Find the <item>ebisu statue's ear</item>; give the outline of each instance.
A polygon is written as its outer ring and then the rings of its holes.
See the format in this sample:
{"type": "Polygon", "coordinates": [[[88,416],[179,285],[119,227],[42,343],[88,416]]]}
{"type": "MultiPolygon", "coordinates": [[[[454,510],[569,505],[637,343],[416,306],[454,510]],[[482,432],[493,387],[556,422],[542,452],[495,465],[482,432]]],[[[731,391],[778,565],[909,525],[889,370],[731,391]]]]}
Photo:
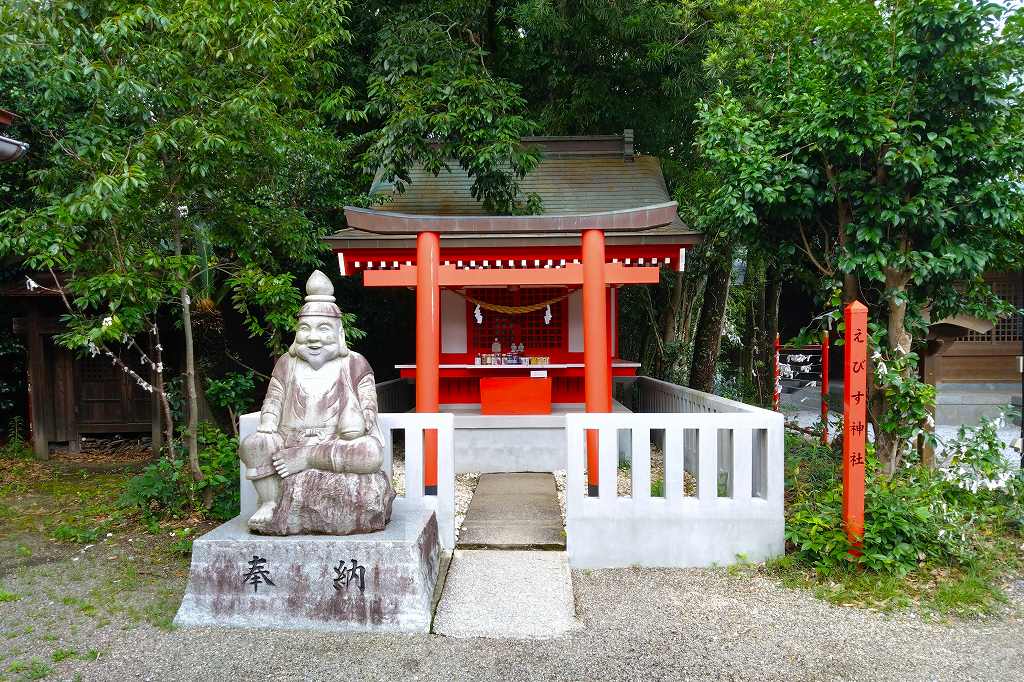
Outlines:
{"type": "Polygon", "coordinates": [[[339,324],[338,328],[339,330],[338,335],[340,354],[343,357],[348,355],[349,351],[346,340],[344,325],[343,321],[339,319],[339,324]]]}

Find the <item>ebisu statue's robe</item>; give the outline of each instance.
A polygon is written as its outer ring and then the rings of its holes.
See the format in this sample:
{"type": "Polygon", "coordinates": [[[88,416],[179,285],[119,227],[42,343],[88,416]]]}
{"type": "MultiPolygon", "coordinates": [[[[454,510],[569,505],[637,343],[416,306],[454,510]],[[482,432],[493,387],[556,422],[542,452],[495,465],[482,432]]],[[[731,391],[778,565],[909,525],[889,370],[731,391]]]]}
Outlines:
{"type": "Polygon", "coordinates": [[[312,468],[330,472],[366,474],[379,471],[383,462],[383,437],[376,419],[377,403],[374,375],[366,359],[358,352],[350,351],[346,355],[315,370],[303,360],[287,352],[276,363],[261,411],[263,415],[272,414],[277,417],[277,432],[283,440],[274,452],[268,452],[247,468],[247,478],[253,480],[276,474],[271,456],[287,456],[294,453],[308,456],[312,468]]]}

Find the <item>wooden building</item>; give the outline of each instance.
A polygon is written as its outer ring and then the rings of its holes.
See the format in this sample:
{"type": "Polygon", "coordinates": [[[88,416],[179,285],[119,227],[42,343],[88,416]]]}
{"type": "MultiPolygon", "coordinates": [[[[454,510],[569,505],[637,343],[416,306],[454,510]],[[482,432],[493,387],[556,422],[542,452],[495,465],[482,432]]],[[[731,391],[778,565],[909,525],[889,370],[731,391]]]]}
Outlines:
{"type": "MultiPolygon", "coordinates": [[[[157,401],[105,355],[81,357],[55,342],[55,336],[65,330],[59,319],[63,309],[48,274],[33,274],[31,280],[42,286],[30,290],[24,281],[7,283],[0,292],[0,296],[15,310],[14,331],[22,337],[26,350],[29,392],[29,410],[33,449],[37,457],[48,458],[51,447],[65,447],[71,452],[80,452],[82,436],[105,434],[150,434],[158,444],[160,436],[160,422],[157,401]]],[[[148,372],[139,366],[135,370],[148,377],[148,372]]]]}
{"type": "MultiPolygon", "coordinates": [[[[937,387],[936,421],[940,424],[972,424],[981,416],[995,416],[1009,403],[1021,404],[1022,384],[1022,359],[1024,355],[1024,317],[1014,314],[993,324],[980,319],[963,316],[937,321],[929,329],[929,352],[924,355],[922,373],[925,380],[937,387]]],[[[997,295],[1019,309],[1024,308],[1024,284],[1021,273],[989,273],[985,278],[997,295]]]]}

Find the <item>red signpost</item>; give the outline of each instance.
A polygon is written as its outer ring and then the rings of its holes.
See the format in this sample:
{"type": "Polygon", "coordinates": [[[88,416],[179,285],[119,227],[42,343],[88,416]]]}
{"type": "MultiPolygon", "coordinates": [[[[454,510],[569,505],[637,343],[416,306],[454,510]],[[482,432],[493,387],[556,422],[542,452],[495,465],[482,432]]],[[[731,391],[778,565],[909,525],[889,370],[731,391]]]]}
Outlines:
{"type": "Polygon", "coordinates": [[[822,433],[821,440],[822,444],[829,445],[829,426],[828,422],[829,410],[828,400],[829,382],[829,365],[830,343],[830,336],[828,331],[824,331],[822,336],[821,353],[821,365],[822,369],[821,388],[821,411],[822,433]]]}
{"type": "Polygon", "coordinates": [[[844,407],[843,424],[843,518],[852,553],[859,555],[864,533],[864,507],[866,451],[867,353],[867,307],[858,301],[852,301],[845,309],[844,407]]]}

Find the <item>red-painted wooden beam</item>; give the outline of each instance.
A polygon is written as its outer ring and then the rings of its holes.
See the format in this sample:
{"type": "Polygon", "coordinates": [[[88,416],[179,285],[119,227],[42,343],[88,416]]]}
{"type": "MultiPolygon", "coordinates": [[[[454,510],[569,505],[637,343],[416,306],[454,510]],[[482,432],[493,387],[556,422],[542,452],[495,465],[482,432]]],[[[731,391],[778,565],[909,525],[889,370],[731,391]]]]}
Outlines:
{"type": "MultiPolygon", "coordinates": [[[[439,285],[446,287],[499,287],[512,285],[533,286],[578,286],[583,284],[583,265],[571,264],[558,268],[490,269],[459,269],[453,266],[439,266],[439,285]]],[[[605,263],[604,280],[607,285],[640,284],[657,284],[661,273],[658,267],[628,267],[621,264],[605,263]]],[[[364,287],[415,287],[417,283],[417,266],[401,266],[396,270],[368,270],[364,272],[364,287]]]]}

